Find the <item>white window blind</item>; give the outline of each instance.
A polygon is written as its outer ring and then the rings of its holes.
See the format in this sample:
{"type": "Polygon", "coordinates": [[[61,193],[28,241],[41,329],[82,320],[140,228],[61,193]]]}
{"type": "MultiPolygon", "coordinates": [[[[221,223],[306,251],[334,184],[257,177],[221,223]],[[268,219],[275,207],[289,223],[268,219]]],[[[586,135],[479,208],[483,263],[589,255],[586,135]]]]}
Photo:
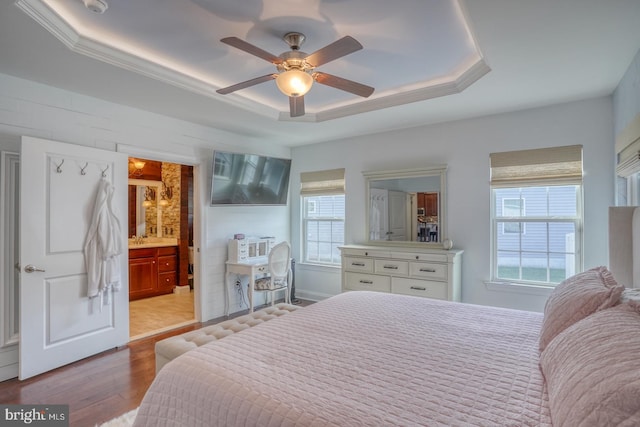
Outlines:
{"type": "Polygon", "coordinates": [[[640,172],[640,149],[633,153],[625,159],[619,162],[616,168],[616,174],[621,177],[627,178],[636,173],[640,172]]]}
{"type": "Polygon", "coordinates": [[[628,145],[618,152],[618,163],[616,166],[616,175],[627,178],[636,173],[640,172],[640,136],[635,141],[628,145]]]}
{"type": "Polygon", "coordinates": [[[616,139],[616,150],[617,158],[616,175],[626,178],[640,172],[640,114],[638,114],[624,130],[620,132],[616,139]]]}
{"type": "Polygon", "coordinates": [[[558,184],[582,184],[582,146],[578,145],[495,153],[490,154],[491,170],[491,186],[496,187],[525,185],[558,184]]]}
{"type": "Polygon", "coordinates": [[[316,195],[345,194],[345,168],[337,169],[301,173],[301,186],[300,195],[316,195]]]}

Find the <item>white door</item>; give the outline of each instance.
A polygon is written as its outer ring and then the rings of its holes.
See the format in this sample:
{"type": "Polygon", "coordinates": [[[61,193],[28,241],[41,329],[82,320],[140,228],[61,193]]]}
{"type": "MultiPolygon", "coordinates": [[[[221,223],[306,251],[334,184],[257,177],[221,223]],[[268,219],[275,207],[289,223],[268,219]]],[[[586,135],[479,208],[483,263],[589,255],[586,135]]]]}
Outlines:
{"type": "Polygon", "coordinates": [[[20,249],[21,276],[20,305],[19,378],[24,379],[89,356],[127,343],[129,334],[128,295],[127,206],[127,155],[86,147],[27,137],[23,137],[21,146],[20,249]],[[114,185],[113,210],[120,223],[123,252],[120,256],[121,289],[113,294],[109,305],[100,304],[100,298],[87,298],[87,277],[83,249],[94,206],[98,185],[101,179],[107,179],[114,185]]]}
{"type": "Polygon", "coordinates": [[[399,191],[394,191],[390,190],[389,193],[389,240],[400,241],[411,240],[407,238],[407,225],[406,221],[407,209],[407,204],[406,193],[399,191]]]}

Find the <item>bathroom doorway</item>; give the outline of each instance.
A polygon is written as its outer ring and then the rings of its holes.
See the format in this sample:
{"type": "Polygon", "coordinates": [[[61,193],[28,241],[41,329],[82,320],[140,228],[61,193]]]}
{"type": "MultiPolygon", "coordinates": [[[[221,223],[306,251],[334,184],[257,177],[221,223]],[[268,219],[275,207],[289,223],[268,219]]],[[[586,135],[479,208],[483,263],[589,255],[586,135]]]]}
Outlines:
{"type": "Polygon", "coordinates": [[[129,157],[129,213],[128,217],[129,255],[129,293],[130,339],[134,340],[197,322],[194,303],[194,239],[194,178],[193,167],[165,161],[157,161],[144,158],[129,157]]]}

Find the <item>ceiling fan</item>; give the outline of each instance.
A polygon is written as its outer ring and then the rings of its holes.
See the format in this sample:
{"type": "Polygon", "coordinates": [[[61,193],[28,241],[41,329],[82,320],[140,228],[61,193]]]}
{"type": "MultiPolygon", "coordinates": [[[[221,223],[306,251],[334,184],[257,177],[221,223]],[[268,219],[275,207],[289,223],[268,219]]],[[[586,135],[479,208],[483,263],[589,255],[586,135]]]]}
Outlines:
{"type": "Polygon", "coordinates": [[[242,89],[275,79],[279,90],[289,97],[290,117],[296,117],[305,115],[304,96],[310,89],[314,81],[329,86],[364,97],[370,96],[375,88],[323,72],[315,71],[315,68],[364,48],[361,44],[351,36],[346,36],[320,49],[309,55],[299,50],[305,39],[303,34],[296,32],[289,32],[282,37],[292,50],[276,56],[258,47],[236,37],[229,37],[221,39],[222,42],[270,62],[276,66],[278,72],[251,79],[225,88],[221,88],[216,92],[224,95],[242,89]]]}

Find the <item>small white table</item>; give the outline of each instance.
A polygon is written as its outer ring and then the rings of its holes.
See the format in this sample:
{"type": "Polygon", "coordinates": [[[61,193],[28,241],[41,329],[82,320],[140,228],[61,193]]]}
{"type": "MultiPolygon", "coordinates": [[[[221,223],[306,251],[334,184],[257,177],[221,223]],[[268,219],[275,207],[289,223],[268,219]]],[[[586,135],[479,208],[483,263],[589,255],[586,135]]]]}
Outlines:
{"type": "Polygon", "coordinates": [[[254,307],[252,295],[254,294],[255,280],[255,276],[259,274],[264,274],[268,272],[268,259],[266,257],[242,262],[233,262],[227,261],[226,264],[225,289],[225,295],[226,299],[225,304],[225,316],[228,316],[230,305],[229,276],[233,274],[237,276],[248,276],[249,280],[249,292],[248,297],[250,306],[249,311],[250,313],[254,311],[254,307]]]}

